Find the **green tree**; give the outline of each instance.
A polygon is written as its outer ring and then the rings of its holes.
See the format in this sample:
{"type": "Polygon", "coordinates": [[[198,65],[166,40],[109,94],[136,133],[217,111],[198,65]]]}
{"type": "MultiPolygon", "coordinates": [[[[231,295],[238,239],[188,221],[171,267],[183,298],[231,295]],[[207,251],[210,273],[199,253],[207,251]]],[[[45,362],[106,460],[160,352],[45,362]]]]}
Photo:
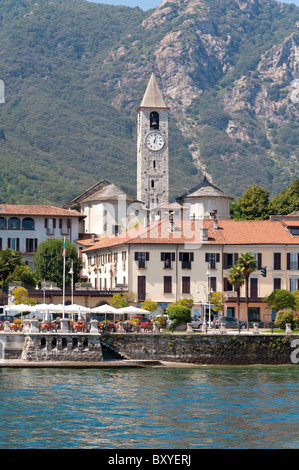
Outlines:
{"type": "Polygon", "coordinates": [[[297,290],[292,293],[295,299],[294,311],[295,310],[299,312],[299,290],[297,290]]]}
{"type": "Polygon", "coordinates": [[[12,274],[15,270],[17,266],[21,266],[24,264],[23,261],[21,253],[18,252],[9,248],[8,249],[2,250],[0,253],[0,277],[2,285],[7,280],[8,276],[12,274]]]}
{"type": "MultiPolygon", "coordinates": [[[[63,249],[64,241],[61,239],[51,239],[41,242],[34,257],[35,276],[40,280],[49,280],[57,283],[57,287],[63,288],[63,249]]],[[[72,278],[69,272],[73,260],[73,272],[74,270],[73,279],[74,283],[79,281],[81,264],[76,247],[73,243],[66,241],[65,272],[65,285],[69,286],[72,278]]]]}
{"type": "Polygon", "coordinates": [[[297,313],[290,309],[286,309],[282,310],[279,310],[276,315],[275,321],[275,325],[281,328],[285,328],[285,327],[287,323],[291,324],[291,328],[293,329],[298,323],[298,317],[297,313]]]}
{"type": "Polygon", "coordinates": [[[263,220],[268,219],[271,211],[271,206],[269,198],[269,191],[266,190],[258,186],[254,185],[246,190],[241,197],[236,200],[237,206],[242,218],[249,220],[263,220]]]}
{"type": "Polygon", "coordinates": [[[135,294],[132,292],[125,292],[122,294],[113,294],[112,300],[111,300],[109,304],[114,307],[117,308],[123,308],[128,306],[135,301],[135,294]]]}
{"type": "Polygon", "coordinates": [[[167,320],[166,316],[162,313],[163,314],[159,316],[157,322],[158,320],[158,327],[161,329],[163,329],[167,327],[167,320]]]}
{"type": "Polygon", "coordinates": [[[224,294],[221,292],[213,292],[211,295],[210,300],[213,306],[213,310],[217,312],[219,312],[223,310],[224,304],[224,294]]]}
{"type": "Polygon", "coordinates": [[[229,270],[228,278],[229,282],[233,285],[236,291],[237,295],[237,311],[238,323],[240,320],[240,291],[245,282],[245,279],[240,267],[240,266],[236,265],[229,270]]]}
{"type": "Polygon", "coordinates": [[[192,299],[182,298],[184,299],[180,299],[177,303],[177,305],[182,305],[187,307],[191,310],[193,306],[194,302],[194,300],[192,299]]]}
{"type": "Polygon", "coordinates": [[[244,220],[245,218],[243,214],[239,203],[235,202],[232,202],[230,205],[230,215],[232,220],[244,220]]]}
{"type": "Polygon", "coordinates": [[[147,299],[149,300],[145,300],[141,305],[141,308],[148,311],[153,312],[156,310],[157,310],[158,306],[157,302],[151,301],[153,300],[147,299]]]}
{"type": "Polygon", "coordinates": [[[168,315],[170,320],[172,320],[171,327],[171,328],[175,328],[181,324],[185,324],[191,321],[191,312],[189,308],[187,306],[175,304],[171,304],[166,310],[166,314],[168,315]]]}
{"type": "Polygon", "coordinates": [[[35,287],[37,283],[37,279],[34,274],[30,270],[29,266],[25,265],[25,263],[21,264],[23,265],[17,265],[14,270],[13,273],[10,273],[6,280],[6,282],[21,282],[23,287],[28,288],[33,288],[35,287]]]}
{"type": "Polygon", "coordinates": [[[18,287],[13,290],[13,294],[15,299],[14,301],[16,305],[22,304],[29,305],[36,305],[37,303],[37,301],[33,299],[29,298],[27,289],[26,289],[23,287],[18,287]]]}
{"type": "Polygon", "coordinates": [[[245,253],[240,256],[237,263],[237,266],[239,266],[240,270],[244,277],[245,288],[246,308],[247,327],[249,328],[248,310],[249,298],[249,291],[248,293],[249,285],[249,278],[251,274],[255,271],[257,267],[256,265],[256,261],[253,254],[249,253],[245,253]]]}
{"type": "Polygon", "coordinates": [[[122,308],[128,306],[128,304],[126,304],[121,294],[117,293],[118,294],[113,294],[112,300],[108,303],[113,307],[118,308],[122,308]]]}
{"type": "Polygon", "coordinates": [[[287,188],[283,190],[276,194],[272,201],[272,209],[273,215],[287,215],[294,211],[299,210],[299,179],[294,179],[291,183],[287,188]]]}
{"type": "Polygon", "coordinates": [[[269,295],[265,300],[270,308],[277,311],[279,310],[292,309],[294,308],[296,304],[296,300],[294,295],[290,292],[287,290],[281,289],[277,289],[269,295]]]}

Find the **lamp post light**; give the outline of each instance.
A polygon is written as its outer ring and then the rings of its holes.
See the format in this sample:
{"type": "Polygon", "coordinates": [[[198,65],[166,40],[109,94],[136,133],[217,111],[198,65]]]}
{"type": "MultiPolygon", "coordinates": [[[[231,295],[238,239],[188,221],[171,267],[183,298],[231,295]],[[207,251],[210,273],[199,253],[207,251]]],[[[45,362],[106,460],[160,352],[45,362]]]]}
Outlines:
{"type": "Polygon", "coordinates": [[[209,309],[209,316],[208,325],[210,329],[211,327],[211,305],[210,296],[213,291],[211,288],[210,283],[210,274],[209,268],[206,273],[207,279],[208,277],[207,284],[207,298],[209,309]]]}
{"type": "MultiPolygon", "coordinates": [[[[211,328],[211,308],[210,295],[213,291],[210,287],[210,271],[208,270],[206,274],[207,278],[208,278],[206,283],[202,282],[203,283],[199,283],[199,285],[203,284],[205,291],[205,304],[204,302],[202,306],[203,322],[203,326],[206,326],[207,321],[206,320],[206,316],[205,307],[208,303],[209,308],[209,312],[208,327],[211,328]]],[[[197,293],[201,292],[200,291],[199,286],[197,289],[197,293]]]]}
{"type": "Polygon", "coordinates": [[[71,267],[69,273],[71,276],[71,303],[73,306],[73,277],[74,273],[73,268],[73,260],[71,260],[71,267]]]}
{"type": "MultiPolygon", "coordinates": [[[[199,305],[201,310],[201,314],[203,318],[203,324],[205,327],[206,321],[205,309],[204,305],[206,305],[200,301],[199,300],[199,305]]],[[[199,285],[203,284],[206,291],[206,284],[202,283],[199,283],[199,285]]],[[[199,295],[200,291],[199,286],[197,289],[197,292],[199,295]]]]}
{"type": "Polygon", "coordinates": [[[45,279],[42,285],[41,283],[41,289],[39,289],[39,287],[37,283],[35,289],[35,290],[39,290],[43,290],[43,304],[45,304],[45,279]]]}

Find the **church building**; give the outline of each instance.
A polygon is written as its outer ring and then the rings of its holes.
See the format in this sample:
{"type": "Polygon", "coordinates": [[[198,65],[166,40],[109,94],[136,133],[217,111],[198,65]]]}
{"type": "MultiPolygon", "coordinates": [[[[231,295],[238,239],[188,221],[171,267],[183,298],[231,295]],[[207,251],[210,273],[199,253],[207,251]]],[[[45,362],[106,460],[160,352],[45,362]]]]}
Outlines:
{"type": "Polygon", "coordinates": [[[226,220],[230,218],[230,202],[232,198],[210,183],[206,178],[196,186],[173,202],[169,202],[169,115],[170,109],[166,104],[154,74],[152,73],[142,100],[137,110],[137,197],[133,197],[125,192],[116,185],[104,179],[100,181],[65,205],[64,209],[75,210],[86,217],[82,218],[79,228],[79,239],[90,239],[90,246],[95,238],[111,235],[119,235],[137,225],[146,225],[151,221],[171,218],[178,219],[205,219],[214,218],[226,220]]]}
{"type": "MultiPolygon", "coordinates": [[[[68,210],[76,210],[85,216],[80,225],[78,242],[79,251],[84,254],[84,249],[92,247],[94,243],[108,235],[120,236],[136,226],[145,226],[154,221],[167,219],[171,225],[176,220],[230,219],[230,202],[232,198],[210,183],[206,178],[196,186],[173,202],[169,202],[169,117],[170,109],[165,101],[154,74],[152,73],[140,105],[137,109],[137,198],[133,197],[127,194],[116,185],[103,179],[64,206],[68,210]]],[[[89,278],[88,263],[85,255],[83,254],[83,277],[89,278]]]]}

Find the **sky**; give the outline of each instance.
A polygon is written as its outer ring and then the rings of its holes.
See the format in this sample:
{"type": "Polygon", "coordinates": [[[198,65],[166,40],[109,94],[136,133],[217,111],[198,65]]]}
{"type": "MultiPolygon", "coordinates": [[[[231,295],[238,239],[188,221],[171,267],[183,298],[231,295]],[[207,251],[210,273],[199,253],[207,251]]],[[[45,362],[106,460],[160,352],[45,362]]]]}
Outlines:
{"type": "MultiPolygon", "coordinates": [[[[135,7],[138,6],[143,10],[145,11],[151,8],[155,8],[159,6],[162,2],[162,0],[88,0],[86,1],[91,1],[94,3],[99,3],[113,5],[123,5],[131,7],[135,7]]],[[[284,0],[283,3],[293,3],[298,6],[299,6],[299,0],[284,0]]]]}

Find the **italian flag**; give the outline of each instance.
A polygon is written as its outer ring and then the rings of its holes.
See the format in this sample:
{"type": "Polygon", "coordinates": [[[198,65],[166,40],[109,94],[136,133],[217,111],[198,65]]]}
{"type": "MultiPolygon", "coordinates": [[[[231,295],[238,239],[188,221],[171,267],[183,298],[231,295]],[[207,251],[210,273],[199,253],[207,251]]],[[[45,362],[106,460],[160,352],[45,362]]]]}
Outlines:
{"type": "Polygon", "coordinates": [[[64,241],[63,252],[62,256],[65,257],[66,255],[66,242],[64,238],[64,241]]]}

